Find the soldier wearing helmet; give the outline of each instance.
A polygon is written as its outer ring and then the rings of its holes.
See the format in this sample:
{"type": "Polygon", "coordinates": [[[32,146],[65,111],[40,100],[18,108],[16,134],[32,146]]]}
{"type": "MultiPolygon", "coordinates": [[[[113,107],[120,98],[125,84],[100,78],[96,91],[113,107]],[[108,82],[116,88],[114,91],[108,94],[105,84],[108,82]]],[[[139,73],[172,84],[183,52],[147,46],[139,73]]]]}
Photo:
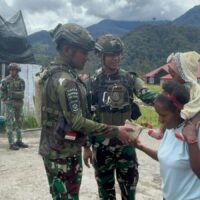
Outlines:
{"type": "Polygon", "coordinates": [[[10,63],[8,67],[9,73],[9,74],[6,78],[1,81],[1,100],[5,103],[6,107],[6,131],[8,136],[9,148],[12,150],[19,150],[19,148],[26,148],[29,146],[28,145],[22,142],[22,135],[21,131],[23,120],[23,101],[24,97],[25,83],[23,79],[19,77],[19,74],[18,74],[21,70],[18,64],[16,63],[10,63]],[[13,134],[14,131],[16,131],[16,137],[17,135],[16,142],[13,135],[13,134]]]}
{"type": "Polygon", "coordinates": [[[20,66],[16,63],[10,63],[8,67],[8,69],[9,71],[14,70],[12,71],[16,70],[18,72],[22,71],[21,70],[20,66]]]}
{"type": "MultiPolygon", "coordinates": [[[[105,123],[113,125],[123,125],[126,119],[137,119],[141,114],[138,106],[133,101],[134,94],[144,101],[152,102],[154,100],[155,94],[144,88],[143,82],[136,74],[132,76],[126,71],[120,68],[119,66],[123,53],[124,45],[120,38],[109,33],[98,38],[95,45],[95,53],[101,61],[101,67],[95,72],[95,78],[91,82],[92,103],[92,107],[95,112],[94,116],[96,121],[101,123],[105,123]],[[141,94],[142,90],[150,95],[146,98],[141,94]]],[[[86,165],[88,166],[88,160],[93,158],[93,165],[95,169],[95,174],[99,190],[99,196],[101,200],[116,199],[115,189],[114,185],[115,179],[114,175],[116,171],[118,181],[121,191],[122,199],[127,199],[131,200],[135,199],[135,190],[138,180],[138,165],[136,153],[134,147],[130,145],[123,145],[118,138],[112,138],[108,139],[103,136],[91,136],[90,139],[84,149],[84,160],[86,165]],[[93,157],[89,146],[92,145],[93,153],[93,157]]]]}
{"type": "Polygon", "coordinates": [[[85,142],[85,134],[93,134],[97,135],[102,134],[108,137],[114,137],[118,136],[123,142],[127,143],[130,138],[127,132],[129,128],[122,126],[109,126],[104,124],[100,124],[90,120],[90,113],[88,108],[87,93],[85,86],[78,76],[77,70],[83,69],[88,57],[88,52],[92,50],[94,46],[94,42],[92,37],[87,31],[87,30],[76,24],[67,24],[63,25],[59,24],[51,33],[52,38],[55,43],[59,54],[58,58],[51,63],[43,78],[42,111],[42,127],[39,151],[43,158],[44,163],[48,178],[51,194],[54,199],[60,199],[64,200],[71,199],[78,199],[80,186],[82,175],[81,147],[85,142]]]}

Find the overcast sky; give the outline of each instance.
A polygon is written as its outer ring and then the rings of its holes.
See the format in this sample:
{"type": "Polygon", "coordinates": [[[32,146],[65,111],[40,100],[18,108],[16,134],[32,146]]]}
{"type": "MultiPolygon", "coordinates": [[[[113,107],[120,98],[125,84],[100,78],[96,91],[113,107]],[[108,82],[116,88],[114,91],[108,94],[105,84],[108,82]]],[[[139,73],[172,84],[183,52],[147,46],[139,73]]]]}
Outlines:
{"type": "Polygon", "coordinates": [[[55,27],[59,23],[65,23],[70,22],[77,23],[81,25],[86,27],[99,22],[104,19],[125,20],[150,20],[155,17],[157,19],[167,19],[171,20],[176,18],[183,14],[188,10],[196,5],[200,5],[200,0],[84,0],[17,0],[0,0],[0,15],[4,18],[8,19],[12,17],[18,10],[22,10],[27,29],[29,34],[41,30],[49,30],[55,27]]]}

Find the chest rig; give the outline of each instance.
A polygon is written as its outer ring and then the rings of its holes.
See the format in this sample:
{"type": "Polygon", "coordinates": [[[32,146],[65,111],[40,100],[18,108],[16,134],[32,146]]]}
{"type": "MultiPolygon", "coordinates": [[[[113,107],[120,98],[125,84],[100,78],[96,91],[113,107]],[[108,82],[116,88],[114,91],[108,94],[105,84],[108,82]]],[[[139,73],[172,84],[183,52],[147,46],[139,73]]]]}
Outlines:
{"type": "MultiPolygon", "coordinates": [[[[57,67],[47,71],[46,77],[44,77],[44,84],[42,100],[42,123],[43,127],[53,130],[55,129],[55,133],[54,137],[61,137],[59,141],[63,142],[63,138],[68,139],[71,141],[78,143],[84,139],[83,134],[79,132],[72,130],[65,118],[63,114],[63,111],[57,96],[58,92],[56,87],[53,83],[53,82],[57,82],[60,76],[61,75],[56,76],[57,73],[64,74],[70,79],[75,81],[78,89],[79,102],[80,104],[81,105],[77,106],[81,108],[82,114],[84,117],[89,117],[90,111],[89,113],[87,98],[86,99],[87,93],[86,88],[84,84],[81,80],[73,71],[61,66],[57,67]]],[[[65,93],[66,97],[68,100],[66,103],[68,108],[68,112],[72,112],[73,106],[77,105],[72,103],[76,102],[73,98],[73,91],[69,94],[72,94],[68,98],[67,95],[68,94],[66,90],[65,93]],[[72,105],[72,106],[69,105],[69,101],[71,101],[72,105]]],[[[67,91],[69,88],[66,88],[67,91]]]]}
{"type": "Polygon", "coordinates": [[[126,72],[122,70],[120,70],[115,74],[111,75],[107,75],[101,72],[97,75],[96,79],[94,82],[94,102],[96,109],[96,116],[99,122],[100,122],[113,125],[120,125],[124,124],[125,120],[131,118],[131,103],[132,101],[130,97],[132,97],[133,93],[130,87],[130,84],[126,77],[126,72]]]}
{"type": "Polygon", "coordinates": [[[19,99],[19,101],[24,99],[24,95],[25,85],[24,81],[17,77],[18,78],[13,78],[9,77],[6,82],[7,86],[8,96],[8,100],[14,100],[18,101],[19,99]]]}

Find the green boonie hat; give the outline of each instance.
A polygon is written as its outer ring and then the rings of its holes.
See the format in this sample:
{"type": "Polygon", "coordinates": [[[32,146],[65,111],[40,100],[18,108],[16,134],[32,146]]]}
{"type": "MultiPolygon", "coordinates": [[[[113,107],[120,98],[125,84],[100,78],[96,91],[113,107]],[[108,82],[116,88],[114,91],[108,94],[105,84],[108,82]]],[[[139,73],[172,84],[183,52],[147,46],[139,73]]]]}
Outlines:
{"type": "Polygon", "coordinates": [[[19,73],[21,70],[21,69],[17,63],[11,63],[8,65],[8,69],[9,71],[12,70],[17,70],[19,73]]]}
{"type": "Polygon", "coordinates": [[[122,53],[123,51],[124,45],[122,41],[121,42],[120,38],[115,36],[111,34],[108,34],[104,35],[100,37],[96,40],[95,46],[95,50],[98,52],[103,53],[122,53]]]}
{"type": "Polygon", "coordinates": [[[55,29],[50,32],[51,37],[52,37],[54,42],[58,43],[59,40],[64,39],[66,42],[75,47],[77,47],[87,50],[85,51],[90,51],[94,49],[94,45],[95,43],[93,38],[86,29],[76,24],[70,23],[62,25],[63,24],[58,24],[55,29]]]}

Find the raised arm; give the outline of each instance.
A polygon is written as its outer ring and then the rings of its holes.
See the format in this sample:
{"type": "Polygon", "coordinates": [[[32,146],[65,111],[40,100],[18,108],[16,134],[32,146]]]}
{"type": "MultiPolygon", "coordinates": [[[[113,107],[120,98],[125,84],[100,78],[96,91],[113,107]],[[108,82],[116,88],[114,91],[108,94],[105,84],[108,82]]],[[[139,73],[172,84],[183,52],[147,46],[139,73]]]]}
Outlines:
{"type": "MultiPolygon", "coordinates": [[[[190,160],[190,164],[193,171],[200,179],[200,130],[199,125],[200,123],[194,123],[192,121],[188,121],[185,126],[184,129],[183,134],[186,139],[186,141],[188,145],[188,151],[190,160]]],[[[198,121],[200,122],[200,120],[198,121]]]]}

